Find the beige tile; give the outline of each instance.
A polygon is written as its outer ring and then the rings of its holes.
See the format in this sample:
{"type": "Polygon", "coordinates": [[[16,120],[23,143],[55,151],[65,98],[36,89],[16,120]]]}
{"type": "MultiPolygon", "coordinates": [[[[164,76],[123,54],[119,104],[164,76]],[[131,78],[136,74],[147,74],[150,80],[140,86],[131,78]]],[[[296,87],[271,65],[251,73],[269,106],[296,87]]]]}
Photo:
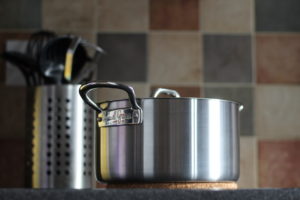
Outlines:
{"type": "Polygon", "coordinates": [[[227,33],[248,33],[252,31],[253,27],[252,22],[253,24],[253,17],[252,12],[253,14],[253,0],[225,0],[227,1],[221,0],[201,0],[200,10],[201,9],[200,15],[200,19],[202,24],[202,29],[204,32],[227,33]]]}
{"type": "Polygon", "coordinates": [[[96,25],[96,14],[95,16],[96,8],[96,4],[95,0],[84,0],[86,1],[78,0],[43,0],[43,29],[49,29],[57,31],[57,30],[76,31],[81,30],[90,31],[95,29],[96,25]]]}
{"type": "Polygon", "coordinates": [[[200,83],[202,79],[202,47],[201,49],[202,41],[200,35],[197,33],[188,32],[186,33],[164,33],[154,32],[150,34],[148,45],[149,44],[149,55],[148,78],[149,82],[157,85],[159,84],[200,83]]]}
{"type": "Polygon", "coordinates": [[[255,99],[255,115],[256,133],[259,138],[276,139],[288,139],[300,138],[299,130],[300,130],[299,116],[300,112],[300,86],[280,86],[260,85],[256,87],[255,99]]]}
{"type": "MultiPolygon", "coordinates": [[[[127,99],[128,97],[126,93],[124,91],[116,89],[110,89],[105,88],[97,90],[96,95],[97,102],[101,102],[105,101],[110,100],[127,99]]],[[[150,96],[150,86],[146,83],[130,83],[126,82],[122,84],[132,86],[135,92],[137,98],[146,98],[150,96]]]]}
{"type": "Polygon", "coordinates": [[[97,0],[98,4],[97,5],[97,9],[98,15],[97,19],[98,31],[144,31],[148,30],[148,15],[149,17],[148,10],[149,4],[148,0],[97,0]]]}
{"type": "Polygon", "coordinates": [[[256,188],[257,186],[257,150],[256,139],[255,137],[243,136],[240,139],[240,177],[238,183],[238,187],[241,188],[256,188]]]}

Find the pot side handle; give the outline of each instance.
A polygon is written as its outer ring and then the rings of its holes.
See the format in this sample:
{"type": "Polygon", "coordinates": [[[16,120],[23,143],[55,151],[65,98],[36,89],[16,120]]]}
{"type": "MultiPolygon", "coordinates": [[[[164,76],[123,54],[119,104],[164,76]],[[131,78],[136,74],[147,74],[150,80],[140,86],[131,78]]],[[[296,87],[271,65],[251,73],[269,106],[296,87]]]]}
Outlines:
{"type": "Polygon", "coordinates": [[[129,100],[133,109],[140,110],[141,110],[141,107],[137,104],[136,97],[134,90],[131,86],[124,85],[119,83],[109,82],[93,82],[85,84],[84,84],[80,86],[79,91],[79,93],[84,102],[86,103],[95,110],[99,113],[102,113],[103,111],[93,100],[92,101],[88,95],[89,92],[95,89],[102,88],[112,88],[119,89],[124,91],[128,94],[129,100]]]}
{"type": "Polygon", "coordinates": [[[168,89],[164,88],[159,88],[157,89],[156,89],[152,96],[152,97],[157,98],[159,95],[164,94],[169,95],[173,97],[178,98],[180,97],[180,94],[175,90],[168,89]]]}

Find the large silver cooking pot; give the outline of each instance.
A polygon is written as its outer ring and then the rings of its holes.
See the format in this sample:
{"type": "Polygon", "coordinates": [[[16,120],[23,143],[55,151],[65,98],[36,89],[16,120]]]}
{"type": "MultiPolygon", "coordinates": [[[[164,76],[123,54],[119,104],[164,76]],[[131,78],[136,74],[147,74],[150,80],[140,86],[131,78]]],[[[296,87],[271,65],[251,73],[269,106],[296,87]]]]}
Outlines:
{"type": "Polygon", "coordinates": [[[236,181],[239,176],[239,111],[243,108],[240,104],[232,101],[217,99],[193,98],[180,98],[176,91],[165,89],[159,89],[153,98],[136,99],[133,87],[110,82],[92,82],[81,86],[79,92],[84,101],[97,111],[98,130],[96,134],[96,172],[98,181],[111,182],[183,182],[188,181],[197,182],[236,181]],[[129,99],[110,101],[97,104],[88,97],[88,92],[97,88],[117,88],[127,92],[129,99]],[[161,93],[168,94],[173,98],[157,98],[161,93]]]}

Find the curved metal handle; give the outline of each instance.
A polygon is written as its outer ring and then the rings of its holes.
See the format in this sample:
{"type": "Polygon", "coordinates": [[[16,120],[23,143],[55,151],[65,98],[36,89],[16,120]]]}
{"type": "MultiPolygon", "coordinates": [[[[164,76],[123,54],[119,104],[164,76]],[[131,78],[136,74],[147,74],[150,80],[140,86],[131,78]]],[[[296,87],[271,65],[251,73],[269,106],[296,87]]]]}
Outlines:
{"type": "Polygon", "coordinates": [[[157,98],[159,95],[164,94],[169,95],[173,97],[179,98],[180,96],[180,94],[175,90],[168,89],[164,88],[159,88],[157,89],[156,89],[153,95],[154,98],[157,98]]]}
{"type": "Polygon", "coordinates": [[[81,85],[81,86],[79,89],[79,93],[82,99],[91,107],[97,111],[97,112],[101,113],[104,111],[93,101],[92,101],[88,95],[88,93],[92,90],[99,88],[111,88],[120,89],[124,91],[128,94],[129,100],[133,109],[137,109],[141,110],[141,107],[137,104],[136,97],[135,93],[132,87],[130,86],[125,85],[117,83],[111,82],[92,82],[90,83],[81,85]]]}

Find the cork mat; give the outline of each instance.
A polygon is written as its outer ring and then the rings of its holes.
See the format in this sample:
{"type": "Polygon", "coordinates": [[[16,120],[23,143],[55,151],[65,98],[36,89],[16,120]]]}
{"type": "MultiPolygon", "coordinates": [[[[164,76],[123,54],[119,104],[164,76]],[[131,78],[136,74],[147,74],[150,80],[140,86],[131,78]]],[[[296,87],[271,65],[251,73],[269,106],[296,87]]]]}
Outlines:
{"type": "Polygon", "coordinates": [[[117,188],[121,189],[138,188],[143,188],[156,189],[160,188],[169,189],[237,189],[238,187],[236,182],[191,182],[181,182],[179,183],[127,183],[107,184],[106,188],[112,188],[117,189],[117,188]]]}

